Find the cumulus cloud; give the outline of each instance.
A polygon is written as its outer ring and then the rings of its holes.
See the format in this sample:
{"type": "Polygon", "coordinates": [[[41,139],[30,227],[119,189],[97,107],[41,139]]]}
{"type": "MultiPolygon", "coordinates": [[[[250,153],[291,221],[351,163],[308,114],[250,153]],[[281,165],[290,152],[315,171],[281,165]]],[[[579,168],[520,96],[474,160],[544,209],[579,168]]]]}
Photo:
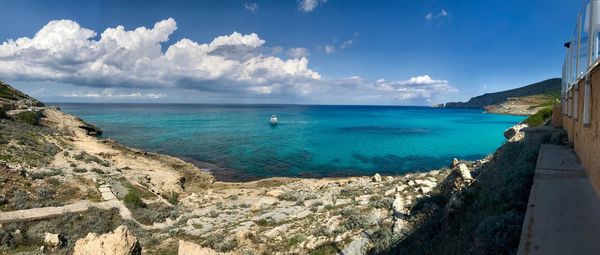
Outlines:
{"type": "Polygon", "coordinates": [[[377,102],[382,103],[405,102],[409,102],[417,104],[428,104],[434,102],[436,98],[445,95],[458,92],[458,90],[452,86],[445,80],[436,80],[427,75],[413,77],[407,80],[395,81],[387,81],[383,78],[373,82],[368,81],[356,76],[344,79],[340,79],[331,81],[331,85],[319,88],[320,91],[314,94],[327,95],[334,93],[339,97],[343,97],[352,98],[360,103],[368,103],[377,102]],[[331,90],[329,93],[323,90],[331,90]]]}
{"type": "Polygon", "coordinates": [[[250,3],[246,2],[244,5],[245,9],[253,13],[257,12],[259,8],[258,4],[254,3],[250,3]]]}
{"type": "Polygon", "coordinates": [[[327,2],[327,0],[302,0],[298,1],[298,9],[304,12],[311,12],[319,5],[327,2]]]}
{"type": "Polygon", "coordinates": [[[168,41],[170,36],[177,28],[175,20],[170,18],[156,23],[152,28],[141,27],[134,30],[127,30],[122,26],[107,29],[99,35],[99,39],[95,40],[97,33],[70,20],[52,20],[31,38],[26,37],[3,42],[0,46],[0,75],[10,80],[28,80],[39,81],[46,80],[95,87],[182,87],[190,89],[216,91],[238,90],[236,87],[255,86],[270,83],[285,83],[316,80],[321,78],[319,74],[308,67],[308,58],[284,59],[261,54],[261,50],[265,42],[255,33],[245,35],[235,32],[229,35],[220,36],[208,43],[200,43],[184,38],[167,47],[163,53],[161,45],[168,41]]]}
{"type": "MultiPolygon", "coordinates": [[[[282,46],[265,46],[266,42],[255,33],[243,34],[235,32],[215,38],[209,42],[202,43],[183,38],[169,45],[170,36],[177,28],[176,21],[170,18],[156,23],[152,28],[141,27],[131,30],[119,26],[107,29],[100,33],[80,26],[77,22],[69,20],[57,20],[49,22],[33,36],[4,41],[0,46],[0,78],[12,81],[46,81],[58,84],[68,84],[88,89],[84,91],[61,93],[63,97],[88,99],[169,99],[189,94],[213,96],[226,99],[238,98],[287,102],[395,104],[410,103],[416,104],[434,101],[441,95],[457,91],[447,81],[433,79],[427,75],[413,77],[407,80],[390,82],[382,79],[374,82],[355,77],[340,79],[325,79],[316,71],[309,67],[309,51],[305,48],[290,48],[286,51],[282,46]],[[279,57],[285,53],[289,58],[279,57]],[[169,91],[168,96],[160,91],[169,91]]],[[[328,53],[348,47],[354,42],[349,39],[336,46],[328,45],[321,49],[328,53]]]]}
{"type": "Polygon", "coordinates": [[[449,15],[447,11],[443,9],[442,9],[436,14],[430,12],[425,15],[425,19],[429,21],[433,20],[437,20],[448,16],[449,15]]]}
{"type": "Polygon", "coordinates": [[[310,52],[305,48],[292,48],[287,51],[288,56],[292,57],[293,58],[299,58],[306,57],[310,55],[310,52]]]}

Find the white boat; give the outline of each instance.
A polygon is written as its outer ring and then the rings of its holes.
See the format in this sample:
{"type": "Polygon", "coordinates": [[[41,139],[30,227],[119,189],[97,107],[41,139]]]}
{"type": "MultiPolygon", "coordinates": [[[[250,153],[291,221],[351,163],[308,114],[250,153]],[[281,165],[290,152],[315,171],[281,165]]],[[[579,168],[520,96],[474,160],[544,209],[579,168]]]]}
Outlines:
{"type": "Polygon", "coordinates": [[[278,119],[276,115],[272,115],[270,118],[270,124],[273,125],[277,125],[278,123],[278,119]]]}

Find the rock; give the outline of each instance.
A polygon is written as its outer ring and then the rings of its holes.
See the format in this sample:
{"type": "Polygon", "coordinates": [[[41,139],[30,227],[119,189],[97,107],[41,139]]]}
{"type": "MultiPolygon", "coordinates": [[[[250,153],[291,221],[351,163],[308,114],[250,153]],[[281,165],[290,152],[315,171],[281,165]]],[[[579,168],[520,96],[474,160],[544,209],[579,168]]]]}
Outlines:
{"type": "Polygon", "coordinates": [[[520,131],[524,128],[526,128],[529,126],[526,124],[518,124],[508,129],[504,132],[504,137],[510,141],[518,141],[524,138],[524,134],[520,131]]]}
{"type": "Polygon", "coordinates": [[[427,180],[415,180],[415,183],[418,185],[429,187],[435,187],[437,184],[438,183],[427,180]]]}
{"type": "Polygon", "coordinates": [[[384,194],[384,196],[390,196],[396,194],[397,190],[397,188],[392,188],[394,189],[387,190],[384,194]]]}
{"type": "Polygon", "coordinates": [[[465,164],[459,164],[458,171],[458,172],[463,180],[468,183],[472,182],[473,179],[468,168],[465,164]]]}
{"type": "Polygon", "coordinates": [[[75,244],[73,255],[137,255],[141,254],[141,248],[137,239],[133,234],[125,225],[120,226],[111,233],[104,234],[99,236],[94,233],[90,233],[85,237],[78,240],[75,244]]]}
{"type": "Polygon", "coordinates": [[[345,248],[341,253],[341,254],[348,255],[359,255],[366,254],[367,250],[367,246],[369,245],[369,238],[364,234],[361,236],[357,237],[349,244],[345,248]]]}
{"type": "Polygon", "coordinates": [[[210,255],[229,254],[227,253],[221,253],[214,250],[210,248],[203,247],[197,244],[181,240],[179,240],[178,254],[181,255],[210,255]]]}
{"type": "Polygon", "coordinates": [[[386,176],[385,179],[387,182],[393,182],[394,180],[394,178],[390,176],[386,176]]]}
{"type": "Polygon", "coordinates": [[[455,157],[452,161],[451,166],[451,168],[455,168],[459,163],[459,160],[456,158],[455,157]]]}
{"type": "Polygon", "coordinates": [[[54,248],[61,247],[64,245],[64,238],[58,234],[54,234],[46,232],[44,238],[44,244],[50,248],[54,248]]]}
{"type": "Polygon", "coordinates": [[[396,196],[396,197],[393,202],[392,207],[394,215],[404,215],[408,214],[408,211],[403,200],[400,196],[396,196]]]}
{"type": "Polygon", "coordinates": [[[382,177],[377,173],[373,176],[372,181],[375,182],[380,182],[382,181],[382,177]]]}
{"type": "Polygon", "coordinates": [[[419,192],[423,194],[427,194],[431,192],[433,189],[432,187],[424,186],[419,188],[419,192]]]}
{"type": "Polygon", "coordinates": [[[260,211],[262,208],[262,204],[260,203],[253,203],[250,207],[250,211],[255,212],[260,211]]]}
{"type": "Polygon", "coordinates": [[[393,228],[393,232],[395,235],[399,235],[407,231],[406,226],[407,228],[407,223],[406,221],[401,219],[397,219],[394,223],[393,228]]]}
{"type": "Polygon", "coordinates": [[[358,203],[359,204],[364,206],[368,205],[369,202],[371,197],[373,196],[371,195],[363,195],[361,196],[355,198],[355,199],[358,203]]]}
{"type": "Polygon", "coordinates": [[[409,181],[408,182],[408,186],[414,186],[416,184],[415,181],[411,180],[409,181]]]}
{"type": "Polygon", "coordinates": [[[350,199],[336,199],[335,203],[335,207],[336,206],[342,205],[349,204],[353,201],[350,199]]]}
{"type": "Polygon", "coordinates": [[[278,197],[284,193],[284,191],[277,189],[273,190],[271,190],[266,193],[267,196],[276,197],[278,197]]]}

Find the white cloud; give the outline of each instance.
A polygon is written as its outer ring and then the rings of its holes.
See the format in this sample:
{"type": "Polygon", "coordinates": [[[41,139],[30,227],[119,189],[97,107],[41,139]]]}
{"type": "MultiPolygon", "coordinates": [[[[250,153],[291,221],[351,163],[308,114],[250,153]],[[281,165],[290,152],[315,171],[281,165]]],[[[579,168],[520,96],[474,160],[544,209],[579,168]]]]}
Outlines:
{"type": "MultiPolygon", "coordinates": [[[[47,81],[51,83],[88,87],[84,92],[73,88],[54,92],[65,97],[87,99],[162,99],[168,96],[162,91],[169,91],[169,100],[194,93],[194,97],[233,99],[246,98],[284,102],[327,103],[403,104],[422,104],[437,100],[441,95],[457,91],[447,81],[433,79],[427,75],[413,77],[407,80],[391,82],[382,79],[372,82],[356,76],[344,79],[323,79],[319,73],[308,66],[310,52],[304,48],[291,48],[286,51],[280,46],[265,46],[266,42],[255,33],[241,34],[236,32],[202,43],[183,38],[171,44],[166,44],[177,27],[175,20],[169,19],[158,22],[151,28],[141,27],[129,31],[122,26],[107,29],[101,33],[81,27],[78,23],[70,20],[51,21],[33,36],[4,41],[0,45],[0,77],[9,81],[47,81]],[[277,57],[285,52],[292,58],[277,57]]],[[[320,49],[329,53],[349,47],[354,41],[348,40],[336,46],[328,45],[320,49]]]]}
{"type": "Polygon", "coordinates": [[[310,12],[314,10],[319,4],[322,4],[327,2],[327,0],[299,0],[298,3],[298,9],[305,12],[310,12]]]}
{"type": "Polygon", "coordinates": [[[327,45],[324,47],[324,51],[328,54],[334,53],[336,51],[335,46],[331,45],[327,45]]]}
{"type": "Polygon", "coordinates": [[[259,8],[258,4],[254,3],[250,3],[246,2],[244,5],[245,9],[246,9],[251,12],[253,13],[257,12],[259,8]]]}
{"type": "Polygon", "coordinates": [[[436,14],[430,12],[425,15],[425,19],[429,21],[433,20],[437,20],[448,16],[449,14],[446,10],[442,9],[436,14]]]}
{"type": "Polygon", "coordinates": [[[310,53],[307,48],[292,48],[287,51],[288,56],[298,59],[297,58],[307,57],[311,54],[310,53]]]}
{"type": "Polygon", "coordinates": [[[320,75],[308,67],[308,58],[286,59],[262,55],[261,50],[265,42],[254,33],[243,35],[237,32],[224,36],[220,36],[208,43],[200,43],[184,38],[167,47],[165,51],[161,51],[161,43],[165,43],[177,28],[175,20],[170,18],[156,23],[153,28],[140,27],[134,30],[127,30],[122,26],[107,29],[95,40],[96,32],[82,27],[76,22],[69,20],[51,21],[31,38],[25,37],[0,43],[0,76],[10,80],[51,81],[95,87],[184,87],[190,89],[213,91],[236,91],[245,86],[247,87],[270,83],[289,83],[321,79],[320,75]]]}
{"type": "Polygon", "coordinates": [[[353,40],[347,40],[343,42],[342,43],[340,46],[341,49],[344,49],[351,46],[353,44],[353,40]]]}
{"type": "Polygon", "coordinates": [[[81,92],[83,91],[67,93],[63,95],[64,97],[75,98],[83,98],[106,99],[159,99],[167,97],[167,95],[163,93],[143,93],[139,92],[125,93],[117,93],[114,89],[105,89],[100,92],[94,91],[81,92]]]}

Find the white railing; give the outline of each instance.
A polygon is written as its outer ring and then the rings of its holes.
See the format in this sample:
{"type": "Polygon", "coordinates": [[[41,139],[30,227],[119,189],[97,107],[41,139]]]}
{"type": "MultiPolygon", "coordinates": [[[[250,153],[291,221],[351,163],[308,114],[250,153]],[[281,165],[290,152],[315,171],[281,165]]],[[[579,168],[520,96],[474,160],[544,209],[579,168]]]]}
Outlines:
{"type": "MultiPolygon", "coordinates": [[[[566,52],[566,56],[563,63],[562,76],[562,87],[561,91],[563,104],[563,113],[568,116],[578,118],[578,109],[577,105],[578,97],[572,95],[579,91],[579,82],[583,79],[589,79],[588,74],[597,63],[600,62],[599,55],[600,11],[600,0],[584,0],[582,8],[577,17],[577,21],[575,30],[569,42],[565,43],[566,52]]],[[[584,101],[583,114],[584,124],[589,124],[590,97],[589,92],[590,81],[586,80],[584,91],[584,101]]]]}

